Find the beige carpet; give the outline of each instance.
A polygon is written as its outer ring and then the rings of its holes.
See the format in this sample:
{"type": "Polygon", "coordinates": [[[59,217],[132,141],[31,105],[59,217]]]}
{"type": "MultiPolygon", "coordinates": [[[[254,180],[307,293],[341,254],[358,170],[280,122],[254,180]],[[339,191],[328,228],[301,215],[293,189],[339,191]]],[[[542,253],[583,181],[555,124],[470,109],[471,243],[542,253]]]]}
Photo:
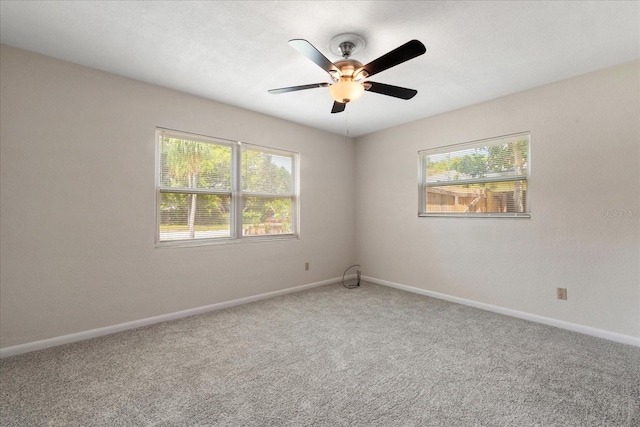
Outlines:
{"type": "Polygon", "coordinates": [[[353,291],[336,284],[215,312],[4,359],[0,363],[0,426],[468,426],[640,426],[640,348],[629,346],[368,283],[353,291]]]}

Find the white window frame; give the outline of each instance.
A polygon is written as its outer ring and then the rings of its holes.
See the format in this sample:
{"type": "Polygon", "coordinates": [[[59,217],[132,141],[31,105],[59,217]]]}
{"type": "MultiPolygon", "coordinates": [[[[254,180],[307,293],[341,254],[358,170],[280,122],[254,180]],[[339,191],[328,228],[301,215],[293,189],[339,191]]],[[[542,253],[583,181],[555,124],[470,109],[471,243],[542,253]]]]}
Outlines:
{"type": "Polygon", "coordinates": [[[530,187],[531,159],[531,143],[530,132],[519,133],[462,143],[422,150],[418,152],[419,204],[418,217],[480,218],[531,218],[530,187]],[[527,160],[522,174],[496,177],[482,177],[469,179],[428,182],[426,174],[426,159],[429,155],[453,153],[464,150],[503,144],[522,140],[527,139],[527,160]],[[527,185],[527,198],[525,206],[525,212],[427,212],[427,188],[451,185],[470,184],[484,184],[494,182],[508,182],[511,181],[525,181],[527,185]]]}
{"type": "Polygon", "coordinates": [[[174,247],[211,245],[218,244],[290,239],[299,239],[299,215],[300,211],[299,202],[299,153],[291,151],[221,138],[208,136],[158,127],[155,132],[155,149],[156,153],[155,170],[156,204],[155,210],[156,216],[155,239],[156,247],[174,247]],[[192,141],[227,146],[231,148],[231,190],[199,189],[191,189],[187,190],[161,186],[162,166],[161,151],[161,140],[166,136],[192,141]],[[191,193],[230,196],[230,236],[207,238],[196,238],[161,240],[160,230],[161,220],[161,196],[162,192],[177,193],[191,193]],[[265,194],[261,193],[251,193],[242,191],[242,172],[241,168],[243,148],[251,149],[282,156],[290,157],[292,161],[292,193],[265,194]],[[243,235],[243,220],[242,211],[244,198],[253,196],[291,198],[291,222],[289,232],[278,234],[243,235]]]}

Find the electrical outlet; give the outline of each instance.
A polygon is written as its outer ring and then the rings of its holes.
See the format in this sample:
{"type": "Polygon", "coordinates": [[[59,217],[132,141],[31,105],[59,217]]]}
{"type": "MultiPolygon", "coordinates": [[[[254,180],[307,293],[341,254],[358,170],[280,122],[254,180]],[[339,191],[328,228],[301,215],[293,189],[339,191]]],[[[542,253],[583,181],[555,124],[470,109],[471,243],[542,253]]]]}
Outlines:
{"type": "Polygon", "coordinates": [[[563,300],[567,300],[567,289],[565,288],[557,288],[557,298],[563,300]]]}
{"type": "Polygon", "coordinates": [[[309,262],[305,262],[305,271],[308,271],[309,269],[309,262]]]}

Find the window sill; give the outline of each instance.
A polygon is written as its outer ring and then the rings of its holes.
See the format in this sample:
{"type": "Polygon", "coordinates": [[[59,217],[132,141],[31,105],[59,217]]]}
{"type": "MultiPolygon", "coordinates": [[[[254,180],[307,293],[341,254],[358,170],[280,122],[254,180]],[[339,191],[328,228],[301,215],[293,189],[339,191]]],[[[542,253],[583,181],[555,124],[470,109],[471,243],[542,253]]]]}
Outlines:
{"type": "Polygon", "coordinates": [[[156,242],[155,246],[157,249],[174,248],[202,247],[209,246],[218,246],[244,244],[263,242],[286,241],[300,239],[299,235],[293,234],[287,234],[285,235],[261,236],[252,237],[248,236],[236,239],[227,238],[221,239],[205,239],[183,240],[164,241],[156,242]]]}
{"type": "Polygon", "coordinates": [[[418,216],[421,217],[429,217],[452,218],[488,218],[511,219],[531,219],[531,213],[419,213],[418,216]]]}

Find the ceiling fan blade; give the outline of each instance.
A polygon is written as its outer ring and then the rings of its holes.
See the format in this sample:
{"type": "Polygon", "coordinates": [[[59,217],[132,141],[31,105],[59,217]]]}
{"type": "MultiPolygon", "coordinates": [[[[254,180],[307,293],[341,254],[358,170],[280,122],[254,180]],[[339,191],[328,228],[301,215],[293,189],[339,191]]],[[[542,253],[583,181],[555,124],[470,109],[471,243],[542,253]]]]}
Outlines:
{"type": "Polygon", "coordinates": [[[269,93],[274,94],[278,94],[291,92],[308,89],[323,87],[327,87],[330,85],[327,83],[318,83],[314,84],[310,84],[290,87],[280,88],[268,90],[269,93]]]}
{"type": "Polygon", "coordinates": [[[412,40],[382,56],[363,66],[354,73],[354,75],[357,79],[359,73],[366,72],[365,77],[368,77],[421,55],[427,51],[425,47],[419,40],[412,40]]]}
{"type": "Polygon", "coordinates": [[[394,97],[406,100],[413,98],[417,94],[417,90],[400,87],[386,84],[369,81],[364,83],[366,91],[373,92],[394,97]]]}
{"type": "Polygon", "coordinates": [[[342,75],[341,71],[328,59],[311,44],[307,40],[301,39],[293,39],[289,41],[290,45],[327,72],[333,76],[338,77],[342,75]]]}
{"type": "Polygon", "coordinates": [[[334,102],[333,107],[331,111],[332,114],[337,113],[343,112],[345,110],[346,104],[347,103],[342,103],[335,101],[334,102]]]}

